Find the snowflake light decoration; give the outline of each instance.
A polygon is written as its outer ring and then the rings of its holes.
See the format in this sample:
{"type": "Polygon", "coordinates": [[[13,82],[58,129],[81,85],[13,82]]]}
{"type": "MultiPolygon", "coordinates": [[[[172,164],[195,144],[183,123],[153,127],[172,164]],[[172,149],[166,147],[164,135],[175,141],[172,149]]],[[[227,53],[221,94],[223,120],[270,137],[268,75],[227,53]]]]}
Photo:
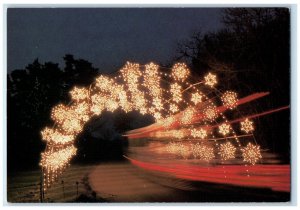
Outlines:
{"type": "Polygon", "coordinates": [[[178,63],[174,65],[172,69],[172,73],[171,74],[175,80],[179,80],[183,81],[183,80],[187,79],[188,75],[189,77],[190,72],[186,65],[187,64],[182,63],[178,63]]]}
{"type": "Polygon", "coordinates": [[[171,116],[167,118],[161,120],[161,124],[166,128],[170,127],[176,120],[175,119],[173,116],[171,116]]]}
{"type": "Polygon", "coordinates": [[[217,110],[215,106],[209,105],[211,106],[206,107],[204,110],[204,115],[207,120],[211,121],[215,120],[218,116],[218,114],[217,110]]]}
{"type": "Polygon", "coordinates": [[[192,129],[191,132],[191,136],[195,138],[200,137],[198,138],[204,139],[207,135],[207,134],[206,130],[205,130],[201,128],[199,129],[192,129]]]}
{"type": "Polygon", "coordinates": [[[245,120],[241,122],[241,130],[247,133],[252,132],[250,131],[254,131],[254,128],[252,120],[251,122],[247,117],[245,120]]]}
{"type": "Polygon", "coordinates": [[[226,160],[230,159],[235,158],[236,147],[229,142],[225,142],[227,143],[220,144],[220,146],[219,155],[220,155],[222,160],[226,160]]]}
{"type": "Polygon", "coordinates": [[[178,154],[181,158],[186,159],[189,157],[190,153],[190,151],[189,146],[182,143],[179,143],[178,146],[178,154]]]}
{"type": "Polygon", "coordinates": [[[257,163],[262,157],[260,149],[260,146],[253,145],[253,144],[249,142],[245,148],[242,149],[241,148],[244,161],[249,163],[253,165],[255,165],[256,161],[257,163]]]}
{"type": "Polygon", "coordinates": [[[197,159],[200,159],[208,162],[209,161],[210,161],[215,157],[213,148],[208,146],[203,145],[198,143],[195,144],[191,146],[193,147],[191,148],[193,157],[197,159]]]}
{"type": "Polygon", "coordinates": [[[88,98],[88,90],[85,88],[79,88],[75,86],[70,92],[70,94],[73,100],[75,101],[86,100],[84,99],[88,98]]]}
{"type": "Polygon", "coordinates": [[[205,85],[212,87],[213,87],[217,84],[217,80],[216,75],[215,75],[211,73],[210,73],[204,77],[205,83],[205,85]]]}
{"type": "Polygon", "coordinates": [[[193,116],[195,112],[195,110],[191,108],[187,108],[183,113],[182,117],[181,118],[181,123],[184,124],[188,124],[192,122],[193,116]]]}
{"type": "Polygon", "coordinates": [[[173,83],[175,84],[171,84],[170,89],[170,91],[173,97],[172,100],[178,103],[179,102],[182,100],[181,89],[183,88],[177,83],[173,83]]]}
{"type": "Polygon", "coordinates": [[[197,92],[195,93],[193,93],[191,97],[191,101],[196,105],[201,102],[202,102],[202,99],[203,95],[197,92]]]}
{"type": "Polygon", "coordinates": [[[178,146],[176,142],[169,142],[166,146],[167,153],[168,152],[174,154],[176,154],[178,149],[178,146]]]}
{"type": "Polygon", "coordinates": [[[221,99],[223,103],[223,105],[230,109],[232,109],[236,107],[237,105],[237,101],[238,101],[237,97],[237,93],[236,93],[232,91],[226,91],[221,97],[221,99]]]}
{"type": "Polygon", "coordinates": [[[184,136],[184,132],[181,130],[172,130],[171,133],[172,137],[179,139],[183,138],[184,136]]]}
{"type": "Polygon", "coordinates": [[[224,123],[220,125],[219,128],[219,133],[220,133],[224,136],[225,136],[230,133],[231,126],[229,124],[225,123],[224,123]]]}
{"type": "Polygon", "coordinates": [[[188,158],[190,154],[190,150],[188,145],[186,145],[181,142],[171,142],[166,145],[166,150],[167,152],[180,157],[186,159],[188,158]]]}
{"type": "Polygon", "coordinates": [[[170,104],[170,111],[173,113],[180,111],[179,110],[178,106],[175,104],[170,104]]]}

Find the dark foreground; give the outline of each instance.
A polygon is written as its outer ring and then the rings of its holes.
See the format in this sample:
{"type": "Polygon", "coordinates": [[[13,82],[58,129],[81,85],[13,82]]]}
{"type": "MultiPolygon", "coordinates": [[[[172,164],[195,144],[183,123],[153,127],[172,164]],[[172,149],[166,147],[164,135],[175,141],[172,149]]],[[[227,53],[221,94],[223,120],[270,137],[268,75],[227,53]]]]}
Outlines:
{"type": "MultiPolygon", "coordinates": [[[[131,202],[196,202],[194,203],[203,202],[290,202],[290,193],[284,192],[277,192],[264,188],[250,188],[201,182],[194,182],[177,179],[156,173],[150,173],[134,166],[127,162],[121,162],[119,163],[108,163],[96,165],[82,166],[75,165],[70,167],[61,177],[45,194],[44,202],[58,202],[63,203],[68,202],[101,203],[106,202],[110,203],[131,202]]],[[[8,177],[7,196],[9,203],[26,203],[31,202],[36,203],[40,202],[39,179],[39,171],[29,172],[16,174],[8,177]]]]}
{"type": "Polygon", "coordinates": [[[277,192],[264,188],[248,188],[229,185],[224,185],[200,182],[194,182],[177,179],[147,172],[137,168],[127,163],[123,163],[121,164],[115,164],[99,165],[89,174],[89,182],[92,189],[96,192],[98,196],[109,202],[286,202],[290,201],[290,193],[282,192],[277,192]]]}

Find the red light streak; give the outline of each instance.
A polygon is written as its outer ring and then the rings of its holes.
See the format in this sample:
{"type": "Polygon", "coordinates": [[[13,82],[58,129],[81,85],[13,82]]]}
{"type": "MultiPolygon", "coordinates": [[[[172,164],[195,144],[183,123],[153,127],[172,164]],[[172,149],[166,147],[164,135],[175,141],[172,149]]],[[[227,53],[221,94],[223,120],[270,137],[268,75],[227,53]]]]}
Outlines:
{"type": "Polygon", "coordinates": [[[275,191],[279,191],[290,192],[290,165],[262,165],[258,164],[253,166],[246,166],[249,172],[246,173],[244,165],[221,165],[208,167],[202,166],[175,164],[174,165],[168,164],[160,165],[152,163],[144,162],[123,156],[132,162],[131,163],[137,166],[146,170],[165,173],[167,175],[171,175],[175,177],[192,181],[199,181],[223,184],[235,185],[239,186],[250,187],[266,188],[270,188],[275,191]]]}
{"type": "MultiPolygon", "coordinates": [[[[145,127],[129,131],[128,133],[122,136],[127,136],[128,138],[133,139],[149,137],[151,132],[163,130],[164,128],[163,126],[157,123],[153,124],[145,127]]],[[[260,93],[255,93],[251,95],[245,97],[238,100],[237,105],[240,105],[260,98],[265,96],[269,94],[269,92],[262,92],[260,93]]],[[[257,117],[268,114],[285,109],[287,108],[285,107],[281,107],[283,108],[276,109],[259,114],[254,115],[247,118],[252,118],[257,117]]],[[[203,116],[204,117],[202,113],[198,113],[198,114],[194,116],[191,123],[195,123],[195,122],[203,120],[203,116]]],[[[224,106],[219,106],[221,107],[217,107],[217,111],[220,113],[226,111],[228,108],[224,106]]],[[[175,129],[180,126],[180,123],[177,121],[173,123],[172,128],[175,129]]],[[[244,118],[236,120],[230,123],[238,122],[245,118],[244,116],[244,118]]],[[[177,117],[181,114],[178,114],[174,116],[177,117]]],[[[207,126],[206,129],[208,128],[207,126]]]]}

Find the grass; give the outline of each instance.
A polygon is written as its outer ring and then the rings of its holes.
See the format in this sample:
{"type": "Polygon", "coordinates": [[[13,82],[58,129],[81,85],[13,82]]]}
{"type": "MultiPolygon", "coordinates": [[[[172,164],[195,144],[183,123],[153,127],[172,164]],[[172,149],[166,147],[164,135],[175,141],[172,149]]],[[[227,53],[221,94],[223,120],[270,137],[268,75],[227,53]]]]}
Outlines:
{"type": "MultiPolygon", "coordinates": [[[[90,171],[94,168],[94,165],[73,165],[68,168],[50,188],[45,191],[44,202],[69,202],[74,201],[80,197],[84,196],[88,196],[89,193],[91,193],[87,181],[87,176],[90,171]],[[77,189],[76,182],[78,182],[78,195],[77,193],[77,189]],[[64,185],[61,184],[62,180],[64,181],[64,185]]],[[[38,170],[34,171],[20,172],[12,174],[7,177],[7,202],[12,203],[35,203],[40,202],[40,178],[41,172],[38,170]]]]}

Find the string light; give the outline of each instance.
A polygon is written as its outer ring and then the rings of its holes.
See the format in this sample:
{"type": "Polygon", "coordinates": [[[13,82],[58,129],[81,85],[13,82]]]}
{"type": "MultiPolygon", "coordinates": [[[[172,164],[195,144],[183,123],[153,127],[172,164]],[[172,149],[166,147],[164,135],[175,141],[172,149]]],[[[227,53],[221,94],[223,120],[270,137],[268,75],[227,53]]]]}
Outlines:
{"type": "Polygon", "coordinates": [[[73,141],[74,139],[74,135],[65,135],[62,133],[58,131],[51,128],[46,127],[42,132],[41,130],[42,139],[50,143],[59,144],[66,144],[73,141]]]}
{"type": "Polygon", "coordinates": [[[169,117],[165,119],[161,120],[161,124],[166,128],[172,127],[170,126],[175,122],[175,118],[172,116],[169,117]]]}
{"type": "Polygon", "coordinates": [[[219,133],[220,133],[225,136],[226,135],[230,133],[230,129],[231,129],[230,125],[226,123],[224,123],[220,125],[219,128],[219,133]]]}
{"type": "Polygon", "coordinates": [[[189,147],[186,145],[180,142],[178,148],[178,152],[179,156],[183,158],[183,159],[187,159],[188,158],[190,154],[189,147]]]}
{"type": "Polygon", "coordinates": [[[62,104],[58,104],[58,105],[52,108],[51,115],[52,120],[53,120],[58,123],[62,123],[64,120],[64,119],[69,117],[68,107],[62,104]]]}
{"type": "Polygon", "coordinates": [[[42,153],[42,157],[40,165],[45,166],[47,166],[48,170],[52,171],[56,171],[63,168],[68,164],[70,159],[76,154],[77,149],[72,145],[54,152],[46,152],[42,153]]]}
{"type": "Polygon", "coordinates": [[[157,121],[162,118],[161,113],[157,112],[154,114],[154,117],[156,120],[157,121]]]}
{"type": "Polygon", "coordinates": [[[218,113],[215,106],[211,105],[210,105],[204,109],[204,115],[207,120],[211,121],[215,120],[218,116],[218,113]]]}
{"type": "Polygon", "coordinates": [[[182,63],[178,63],[174,65],[172,69],[172,73],[171,74],[175,80],[179,80],[184,81],[189,76],[190,72],[186,65],[187,64],[182,63]]]}
{"type": "Polygon", "coordinates": [[[226,160],[230,159],[235,158],[236,147],[229,142],[225,142],[227,143],[220,144],[220,149],[219,153],[221,157],[222,160],[226,160]]]}
{"type": "Polygon", "coordinates": [[[171,134],[174,138],[180,139],[184,137],[184,132],[180,130],[173,130],[172,129],[171,134]]]}
{"type": "Polygon", "coordinates": [[[253,165],[261,159],[262,157],[259,145],[253,145],[253,144],[249,142],[245,148],[241,149],[242,151],[243,158],[245,162],[248,162],[253,165]]]}
{"type": "Polygon", "coordinates": [[[206,130],[205,130],[201,128],[199,130],[197,129],[192,129],[191,132],[191,136],[195,138],[200,137],[198,138],[204,139],[207,135],[207,134],[206,130]]]}
{"type": "Polygon", "coordinates": [[[70,92],[70,93],[72,100],[77,101],[84,100],[88,98],[88,90],[85,88],[79,88],[75,86],[70,92]]]}
{"type": "Polygon", "coordinates": [[[92,95],[91,98],[91,106],[90,110],[91,110],[93,114],[98,115],[100,115],[105,108],[105,104],[106,98],[100,95],[96,94],[97,95],[92,95]]]}
{"type": "Polygon", "coordinates": [[[95,86],[99,88],[102,91],[107,91],[111,90],[108,88],[111,87],[113,84],[113,80],[109,78],[102,75],[97,78],[96,79],[95,86]]]}
{"type": "Polygon", "coordinates": [[[170,88],[170,92],[171,92],[173,98],[171,99],[174,101],[178,103],[179,102],[182,100],[182,94],[181,96],[182,87],[177,83],[173,83],[175,84],[171,84],[170,88]]]}
{"type": "Polygon", "coordinates": [[[186,145],[181,142],[171,142],[169,143],[168,143],[166,147],[166,151],[172,154],[180,157],[186,159],[188,158],[190,154],[190,150],[188,145],[186,145]]]}
{"type": "Polygon", "coordinates": [[[162,110],[163,108],[162,100],[159,98],[155,97],[153,100],[153,104],[157,110],[162,110]]]}
{"type": "Polygon", "coordinates": [[[226,91],[221,97],[221,99],[224,105],[225,106],[230,109],[232,109],[236,107],[237,105],[237,100],[238,102],[237,95],[235,92],[231,91],[226,91]]]}
{"type": "Polygon", "coordinates": [[[204,77],[205,83],[205,85],[212,87],[213,87],[217,84],[217,80],[216,75],[215,75],[211,73],[207,73],[209,74],[204,77]]]}
{"type": "Polygon", "coordinates": [[[203,95],[197,92],[195,93],[193,93],[191,99],[192,102],[196,105],[201,102],[202,102],[202,99],[203,95]]]}
{"type": "Polygon", "coordinates": [[[194,109],[189,107],[190,108],[188,108],[184,111],[182,116],[181,119],[181,123],[186,124],[188,124],[192,122],[193,114],[194,116],[195,111],[194,109]]]}
{"type": "Polygon", "coordinates": [[[169,108],[172,113],[175,113],[179,111],[179,109],[177,105],[175,104],[170,104],[170,108],[169,108]]]}
{"type": "Polygon", "coordinates": [[[248,133],[254,130],[253,122],[251,121],[247,118],[245,120],[241,122],[241,130],[247,133],[248,133]]]}
{"type": "Polygon", "coordinates": [[[208,146],[203,145],[199,143],[197,143],[192,145],[192,153],[194,158],[203,160],[208,162],[209,161],[210,161],[215,157],[213,148],[208,146]]]}
{"type": "Polygon", "coordinates": [[[169,142],[166,147],[167,152],[171,153],[172,154],[177,154],[178,148],[178,144],[175,142],[169,142]]]}

